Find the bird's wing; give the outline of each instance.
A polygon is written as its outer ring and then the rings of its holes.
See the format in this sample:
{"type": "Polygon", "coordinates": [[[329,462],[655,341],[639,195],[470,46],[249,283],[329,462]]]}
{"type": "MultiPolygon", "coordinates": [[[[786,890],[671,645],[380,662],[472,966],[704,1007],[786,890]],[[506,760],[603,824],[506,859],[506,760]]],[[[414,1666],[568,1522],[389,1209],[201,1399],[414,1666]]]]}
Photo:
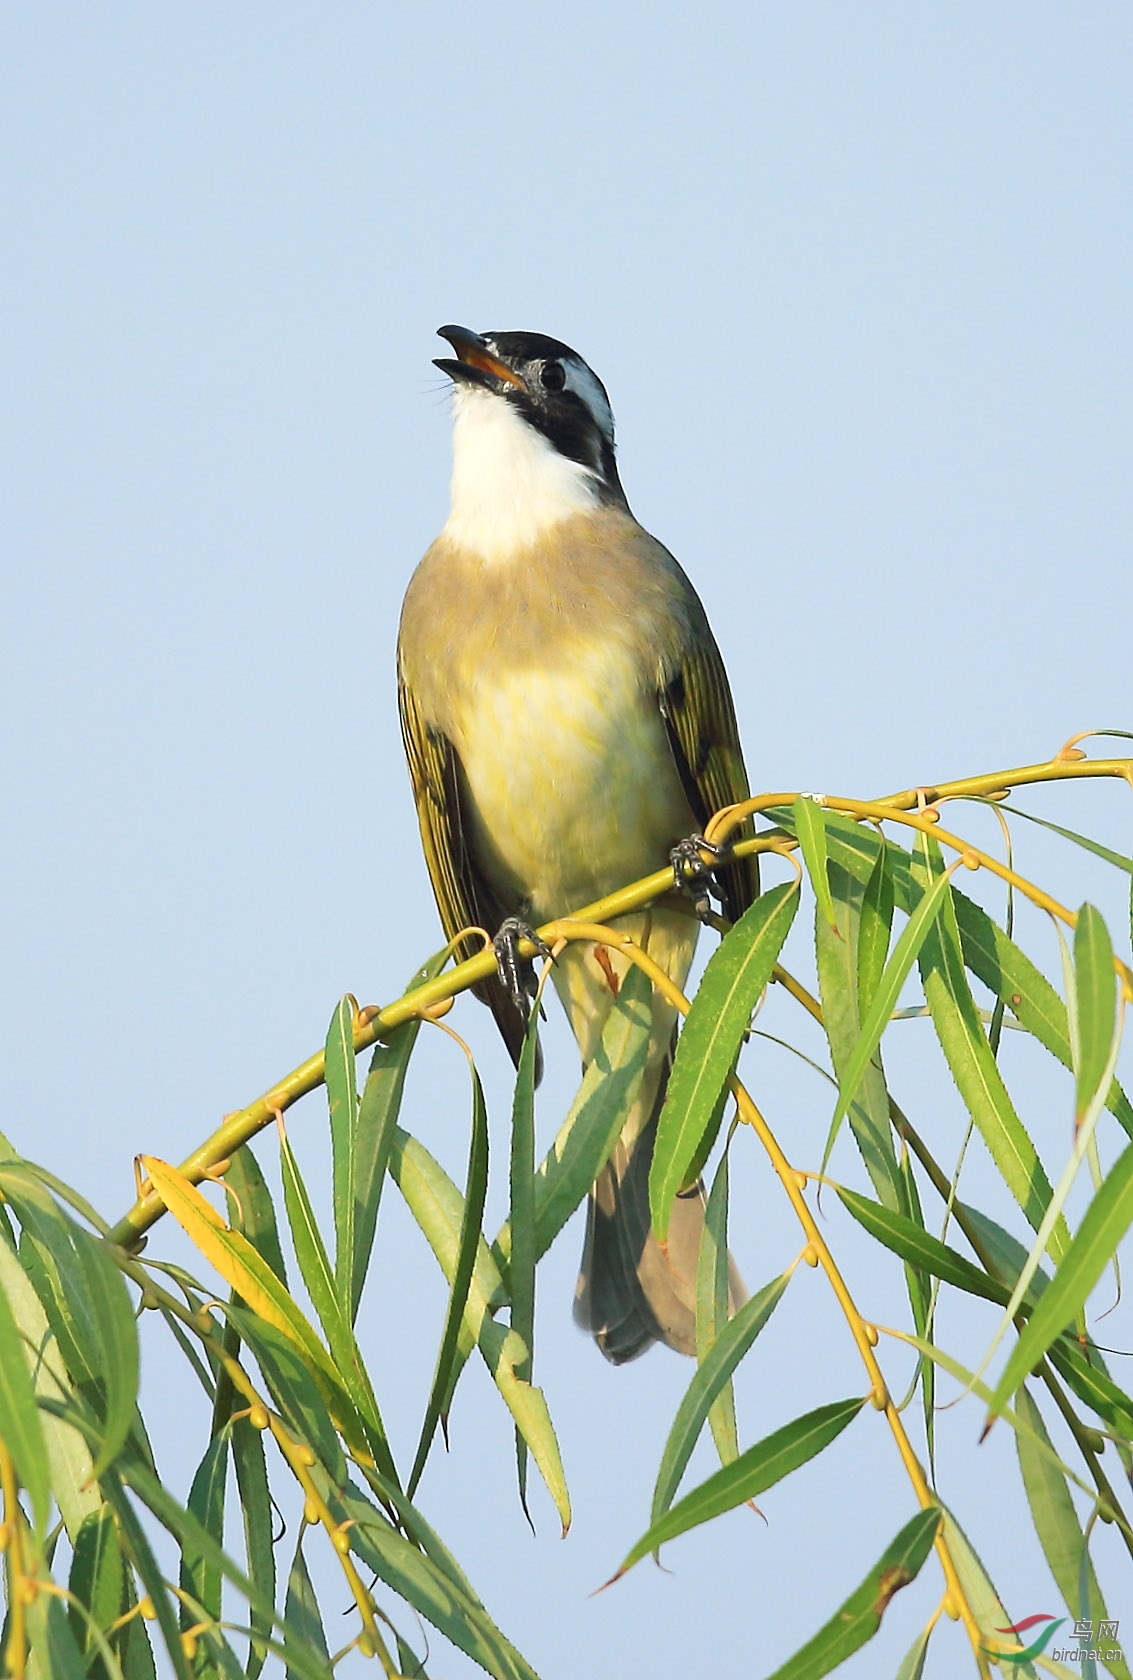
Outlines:
{"type": "MultiPolygon", "coordinates": [[[[659,703],[676,765],[697,825],[702,828],[716,811],[750,796],[727,675],[715,641],[706,629],[683,649],[678,664],[661,675],[659,703]]],[[[718,870],[717,875],[724,898],[724,914],[734,922],[759,894],[757,857],[748,856],[718,870]]],[[[740,831],[738,838],[754,832],[749,821],[740,831]]]]}
{"type": "MultiPolygon", "coordinates": [[[[493,936],[509,911],[487,885],[473,863],[466,845],[463,815],[463,776],[455,748],[444,734],[425,725],[408,686],[399,678],[399,714],[427,867],[446,937],[452,940],[465,927],[480,926],[493,936]]],[[[524,1019],[499,979],[494,976],[474,986],[475,994],[490,1007],[513,1060],[517,1066],[525,1031],[524,1019]]],[[[483,947],[473,935],[455,952],[459,961],[477,954],[483,947]]]]}

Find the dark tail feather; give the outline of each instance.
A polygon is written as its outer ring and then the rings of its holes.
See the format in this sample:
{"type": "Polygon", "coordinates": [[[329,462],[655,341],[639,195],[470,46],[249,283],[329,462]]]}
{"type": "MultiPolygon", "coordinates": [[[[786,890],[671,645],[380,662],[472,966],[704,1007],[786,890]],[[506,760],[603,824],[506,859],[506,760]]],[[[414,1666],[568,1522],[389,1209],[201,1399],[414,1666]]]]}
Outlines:
{"type": "MultiPolygon", "coordinates": [[[[638,1357],[656,1340],[684,1354],[695,1356],[696,1272],[706,1202],[700,1183],[675,1198],[664,1252],[651,1231],[648,1191],[649,1172],[666,1080],[662,1078],[651,1118],[632,1146],[620,1140],[590,1193],[584,1250],[574,1306],[575,1321],[593,1336],[606,1358],[617,1365],[638,1357]]],[[[737,1269],[730,1260],[730,1309],[733,1313],[747,1295],[737,1269]]]]}

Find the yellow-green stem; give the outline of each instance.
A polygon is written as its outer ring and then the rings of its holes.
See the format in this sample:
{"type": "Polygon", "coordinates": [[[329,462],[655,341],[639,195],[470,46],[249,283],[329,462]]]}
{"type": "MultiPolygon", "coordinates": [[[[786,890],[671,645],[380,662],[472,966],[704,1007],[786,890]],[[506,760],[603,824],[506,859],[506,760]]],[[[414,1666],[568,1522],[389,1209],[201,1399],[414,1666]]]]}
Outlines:
{"type": "Polygon", "coordinates": [[[25,1566],[22,1526],[23,1518],[18,1496],[14,1465],[5,1442],[0,1437],[0,1490],[3,1496],[3,1518],[9,1535],[5,1556],[9,1587],[9,1625],[5,1669],[12,1680],[25,1680],[28,1650],[26,1619],[26,1595],[29,1584],[25,1566]]]}

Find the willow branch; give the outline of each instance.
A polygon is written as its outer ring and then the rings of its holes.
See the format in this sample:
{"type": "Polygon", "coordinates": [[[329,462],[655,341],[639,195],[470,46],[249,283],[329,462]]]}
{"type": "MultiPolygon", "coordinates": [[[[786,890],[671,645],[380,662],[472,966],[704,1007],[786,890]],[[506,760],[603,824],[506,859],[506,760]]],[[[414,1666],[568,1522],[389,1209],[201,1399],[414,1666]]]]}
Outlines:
{"type": "MultiPolygon", "coordinates": [[[[233,1153],[275,1120],[275,1116],[324,1083],[324,1055],[319,1050],[252,1103],[225,1116],[221,1126],[182,1162],[179,1170],[194,1184],[225,1166],[233,1153]]],[[[1086,777],[1116,777],[1133,784],[1133,759],[1066,758],[896,793],[872,803],[868,815],[883,807],[885,819],[899,815],[926,800],[1002,794],[1016,786],[1086,777]]],[[[352,1026],[356,1054],[389,1036],[400,1026],[421,1017],[496,972],[494,954],[488,949],[383,1007],[358,1010],[352,1026]]],[[[666,867],[576,912],[575,919],[604,923],[644,908],[673,892],[673,871],[666,867]]],[[[108,1234],[108,1241],[131,1249],[166,1210],[153,1191],[141,1196],[108,1234]]],[[[782,792],[759,796],[718,814],[708,826],[707,838],[720,841],[754,813],[793,802],[798,793],[782,792]]],[[[735,844],[736,856],[782,851],[789,844],[782,835],[763,835],[735,844]]],[[[986,865],[1001,874],[1003,867],[989,857],[986,865]]],[[[977,855],[965,842],[956,842],[962,850],[977,855]]],[[[549,939],[549,926],[538,930],[543,939],[549,939]]],[[[1059,905],[1065,919],[1073,916],[1059,905]]]]}

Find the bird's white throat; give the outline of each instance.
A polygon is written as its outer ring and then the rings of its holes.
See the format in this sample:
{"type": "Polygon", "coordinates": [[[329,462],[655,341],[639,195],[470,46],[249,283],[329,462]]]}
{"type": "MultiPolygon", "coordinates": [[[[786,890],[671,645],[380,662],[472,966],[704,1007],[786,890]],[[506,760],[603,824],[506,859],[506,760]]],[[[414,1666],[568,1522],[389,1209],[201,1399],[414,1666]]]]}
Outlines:
{"type": "Polygon", "coordinates": [[[595,508],[599,494],[599,477],[590,469],[565,457],[499,394],[467,385],[455,388],[451,510],[443,532],[452,542],[476,551],[488,561],[505,559],[517,550],[530,546],[544,531],[566,519],[595,508]]]}

